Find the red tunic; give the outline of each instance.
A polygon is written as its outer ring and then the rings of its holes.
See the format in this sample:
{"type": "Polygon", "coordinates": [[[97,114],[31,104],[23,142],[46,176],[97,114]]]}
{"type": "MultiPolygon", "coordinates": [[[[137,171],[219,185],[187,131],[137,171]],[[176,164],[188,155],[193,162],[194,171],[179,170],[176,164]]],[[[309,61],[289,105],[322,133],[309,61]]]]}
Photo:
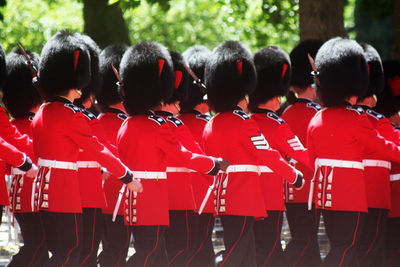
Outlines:
{"type": "MultiPolygon", "coordinates": [[[[282,115],[282,117],[296,136],[297,136],[302,144],[307,148],[307,131],[308,125],[310,121],[314,116],[322,108],[317,104],[308,99],[298,98],[294,104],[285,109],[282,115]]],[[[313,176],[313,172],[306,166],[300,162],[298,162],[293,164],[296,168],[302,172],[305,179],[305,183],[304,187],[300,190],[294,190],[293,186],[286,182],[285,185],[285,198],[286,202],[291,203],[305,203],[308,201],[310,182],[313,176]]]]}
{"type": "MultiPolygon", "coordinates": [[[[202,150],[204,150],[203,141],[202,137],[204,128],[206,124],[211,118],[209,115],[203,114],[195,110],[191,113],[186,113],[182,114],[178,117],[189,129],[196,141],[200,146],[202,150]]],[[[197,212],[201,205],[209,187],[211,184],[210,177],[201,173],[197,172],[191,173],[192,179],[192,186],[196,207],[197,212]]],[[[214,208],[213,199],[211,196],[206,203],[202,212],[205,213],[214,213],[214,208]]]]}
{"type": "Polygon", "coordinates": [[[209,157],[192,153],[184,148],[178,141],[169,124],[162,118],[155,115],[150,114],[146,115],[138,115],[130,117],[123,123],[118,134],[117,140],[119,155],[121,159],[134,173],[134,177],[140,179],[143,186],[143,193],[134,193],[126,192],[124,196],[125,225],[169,225],[169,216],[168,193],[166,170],[167,163],[171,160],[179,162],[180,166],[206,173],[215,170],[214,161],[209,157]]]}
{"type": "MultiPolygon", "coordinates": [[[[23,152],[27,153],[27,155],[32,155],[33,148],[32,145],[32,141],[27,135],[23,135],[19,133],[16,127],[12,125],[10,121],[7,113],[4,108],[0,104],[0,137],[5,141],[15,147],[11,149],[19,155],[18,162],[20,162],[22,153],[16,151],[17,149],[23,152]]],[[[5,176],[7,172],[6,168],[6,164],[4,161],[0,161],[0,205],[9,205],[9,200],[7,186],[5,180],[5,176]]],[[[1,140],[3,147],[4,142],[1,140]]],[[[9,150],[10,147],[4,148],[9,150]]]]}
{"type": "MultiPolygon", "coordinates": [[[[390,209],[391,204],[390,195],[390,161],[386,161],[387,158],[366,146],[365,149],[364,168],[368,208],[390,209]],[[378,166],[368,166],[370,165],[380,165],[378,166]]],[[[400,145],[400,134],[391,124],[389,120],[382,115],[372,110],[367,107],[363,107],[374,129],[376,129],[381,136],[388,140],[400,145]]]]}
{"type": "Polygon", "coordinates": [[[381,158],[385,158],[389,160],[400,160],[400,148],[380,136],[377,131],[373,128],[362,108],[342,105],[342,106],[324,109],[315,115],[309,124],[307,144],[311,162],[315,162],[317,168],[314,180],[314,197],[317,208],[321,209],[366,212],[367,208],[364,173],[362,162],[364,158],[364,148],[369,147],[379,153],[381,158]]]}
{"type": "Polygon", "coordinates": [[[90,152],[93,158],[118,177],[122,177],[126,174],[127,170],[117,158],[93,136],[92,130],[85,116],[80,109],[65,99],[60,97],[54,102],[50,102],[41,106],[33,121],[33,131],[34,147],[35,153],[39,159],[38,163],[39,169],[37,180],[35,204],[42,210],[54,212],[81,212],[82,205],[79,190],[79,184],[77,176],[77,169],[76,165],[80,148],[90,152]]]}
{"type": "MultiPolygon", "coordinates": [[[[115,109],[110,108],[107,113],[100,114],[98,118],[100,122],[103,126],[106,136],[109,142],[114,145],[117,145],[117,135],[122,123],[127,117],[122,111],[115,109]]],[[[102,211],[105,214],[113,214],[114,209],[118,198],[119,192],[123,185],[113,174],[104,182],[104,187],[103,187],[107,202],[107,207],[103,208],[102,211]]],[[[124,215],[123,205],[119,205],[118,215],[124,215]]]]}
{"type": "MultiPolygon", "coordinates": [[[[391,205],[391,209],[388,214],[388,217],[394,218],[395,217],[400,217],[400,163],[394,162],[393,161],[391,166],[390,185],[390,189],[391,205]]],[[[400,128],[396,128],[394,129],[400,133],[400,128]]]]}
{"type": "MultiPolygon", "coordinates": [[[[10,188],[10,210],[15,213],[24,212],[33,212],[32,189],[34,179],[27,177],[16,168],[12,168],[11,172],[13,176],[10,188]]],[[[33,118],[34,114],[31,116],[26,118],[20,119],[16,119],[12,120],[12,124],[16,127],[21,134],[27,134],[31,139],[32,135],[31,125],[33,118]]],[[[32,158],[32,154],[28,156],[32,158]]]]}
{"type": "MultiPolygon", "coordinates": [[[[267,140],[271,148],[278,150],[282,156],[287,156],[301,163],[306,166],[310,166],[307,151],[299,140],[297,136],[294,135],[289,126],[289,125],[274,112],[270,110],[259,109],[250,116],[256,121],[261,131],[267,140]]],[[[274,173],[262,173],[260,178],[266,210],[285,210],[284,197],[284,177],[278,175],[274,173]]],[[[294,190],[291,185],[288,189],[288,194],[292,196],[294,190]]]]}
{"type": "Polygon", "coordinates": [[[276,150],[271,149],[254,120],[253,120],[239,108],[235,110],[219,113],[208,122],[203,133],[204,145],[206,154],[227,159],[231,165],[226,174],[218,176],[215,195],[215,213],[218,215],[232,215],[262,217],[266,217],[266,210],[260,185],[259,173],[261,164],[265,169],[270,168],[279,175],[285,177],[291,182],[295,182],[297,175],[294,169],[288,165],[276,150]]]}

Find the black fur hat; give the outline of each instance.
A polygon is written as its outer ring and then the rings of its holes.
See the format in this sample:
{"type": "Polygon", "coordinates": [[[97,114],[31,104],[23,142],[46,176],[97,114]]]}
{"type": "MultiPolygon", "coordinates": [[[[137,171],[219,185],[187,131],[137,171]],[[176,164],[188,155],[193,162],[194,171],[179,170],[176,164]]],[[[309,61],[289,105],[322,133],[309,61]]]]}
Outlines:
{"type": "Polygon", "coordinates": [[[292,69],[292,75],[290,85],[304,89],[305,89],[314,83],[313,75],[311,75],[312,69],[308,58],[308,54],[310,54],[312,58],[315,58],[319,48],[322,46],[323,42],[322,40],[312,39],[308,39],[298,43],[296,47],[290,52],[290,57],[292,69]]]}
{"type": "MultiPolygon", "coordinates": [[[[183,54],[184,58],[188,64],[189,67],[196,75],[203,83],[204,81],[204,72],[206,63],[209,58],[211,54],[210,50],[203,46],[197,45],[187,49],[183,54]]],[[[204,102],[204,97],[206,93],[199,88],[194,82],[193,78],[189,77],[188,95],[187,100],[180,104],[183,112],[188,111],[186,112],[193,110],[195,107],[197,105],[204,102]]]]}
{"type": "Polygon", "coordinates": [[[143,114],[157,106],[163,101],[165,102],[169,100],[173,92],[174,80],[174,76],[173,65],[170,54],[166,48],[157,42],[152,42],[144,41],[134,45],[127,50],[121,60],[120,67],[120,75],[123,83],[121,92],[125,109],[129,115],[139,114],[143,114]]]}
{"type": "Polygon", "coordinates": [[[1,90],[3,85],[6,73],[6,59],[3,47],[0,42],[0,90],[1,90]]]}
{"type": "Polygon", "coordinates": [[[358,97],[364,95],[368,87],[369,80],[368,75],[367,64],[362,47],[356,42],[352,40],[337,37],[327,41],[322,45],[317,54],[315,59],[315,63],[318,73],[319,85],[317,82],[317,88],[320,94],[321,100],[326,107],[341,105],[344,103],[345,99],[351,96],[356,96],[358,97]]]}
{"type": "Polygon", "coordinates": [[[95,96],[101,109],[104,110],[109,106],[121,102],[120,96],[118,92],[117,79],[112,69],[111,64],[119,71],[120,62],[122,57],[125,52],[129,47],[124,44],[112,44],[114,45],[107,46],[100,54],[99,62],[100,66],[101,85],[95,91],[95,96]]]}
{"type": "Polygon", "coordinates": [[[370,45],[365,43],[361,43],[362,48],[364,49],[364,53],[367,61],[368,67],[369,81],[369,85],[365,95],[361,97],[364,98],[374,95],[377,95],[381,93],[384,87],[384,76],[382,63],[379,55],[375,48],[370,45]]]}
{"type": "Polygon", "coordinates": [[[41,59],[39,66],[39,77],[41,86],[44,94],[49,98],[59,95],[64,95],[71,89],[82,89],[88,85],[90,81],[91,71],[90,54],[85,44],[73,33],[66,31],[61,31],[56,34],[47,42],[42,50],[41,59]]]}
{"type": "Polygon", "coordinates": [[[184,59],[181,54],[178,53],[173,51],[170,51],[171,58],[173,63],[175,78],[173,95],[171,97],[166,103],[173,103],[177,101],[178,101],[182,102],[186,100],[188,95],[189,75],[187,71],[184,66],[186,63],[184,59]]]}
{"type": "Polygon", "coordinates": [[[374,109],[378,112],[388,117],[389,117],[397,113],[400,109],[400,61],[396,60],[388,60],[383,63],[384,75],[384,89],[377,97],[377,103],[374,109]]]}
{"type": "MultiPolygon", "coordinates": [[[[32,82],[32,75],[29,67],[26,63],[25,57],[17,50],[7,55],[7,73],[3,89],[3,102],[13,118],[25,118],[30,115],[30,110],[35,107],[41,104],[41,98],[32,82]]],[[[30,58],[33,65],[37,68],[39,63],[39,57],[37,54],[26,51],[30,58]]]]}
{"type": "Polygon", "coordinates": [[[254,55],[254,62],[257,74],[257,85],[255,91],[250,96],[250,103],[249,107],[254,110],[258,104],[263,103],[277,96],[283,96],[287,94],[289,86],[291,74],[291,66],[290,59],[287,53],[275,46],[271,46],[260,50],[254,55]]]}
{"type": "Polygon", "coordinates": [[[250,94],[254,91],[256,84],[256,72],[251,52],[239,42],[233,41],[225,41],[214,49],[210,57],[210,60],[206,62],[205,75],[205,81],[207,89],[209,104],[214,108],[216,112],[221,112],[233,109],[246,95],[250,94]]]}
{"type": "Polygon", "coordinates": [[[90,55],[91,69],[90,83],[86,87],[82,88],[82,94],[80,98],[73,101],[80,106],[84,102],[89,98],[91,94],[94,94],[95,90],[100,87],[101,81],[99,71],[99,55],[101,51],[99,47],[93,39],[87,35],[78,33],[76,33],[76,36],[83,41],[89,51],[90,55]]]}

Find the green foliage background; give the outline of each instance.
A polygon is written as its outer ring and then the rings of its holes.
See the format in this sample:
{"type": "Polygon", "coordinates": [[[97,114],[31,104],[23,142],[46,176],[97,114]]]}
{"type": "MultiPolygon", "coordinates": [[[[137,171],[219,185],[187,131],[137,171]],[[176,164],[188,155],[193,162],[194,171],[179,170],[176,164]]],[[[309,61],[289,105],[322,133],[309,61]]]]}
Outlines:
{"type": "MultiPolygon", "coordinates": [[[[171,49],[180,52],[195,44],[203,44],[211,49],[224,40],[239,40],[245,43],[253,51],[271,45],[277,45],[289,52],[299,39],[298,30],[298,0],[212,0],[109,0],[109,5],[118,2],[124,12],[124,17],[130,31],[130,36],[132,43],[144,40],[155,40],[161,42],[171,49]]],[[[0,8],[3,18],[0,22],[0,41],[8,53],[15,48],[17,42],[21,42],[26,48],[40,53],[44,44],[53,34],[62,29],[70,29],[79,32],[83,30],[82,2],[78,0],[8,0],[5,6],[0,8]]],[[[351,25],[353,10],[346,7],[345,16],[351,25]]],[[[354,0],[347,1],[354,5],[354,0]]]]}

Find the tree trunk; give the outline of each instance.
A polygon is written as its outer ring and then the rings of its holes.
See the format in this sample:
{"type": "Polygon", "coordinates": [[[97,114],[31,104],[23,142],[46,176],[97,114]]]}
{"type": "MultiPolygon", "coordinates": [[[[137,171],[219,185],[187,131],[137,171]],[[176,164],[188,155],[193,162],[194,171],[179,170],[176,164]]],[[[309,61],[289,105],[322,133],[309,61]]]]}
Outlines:
{"type": "Polygon", "coordinates": [[[84,32],[87,34],[102,48],[114,43],[124,43],[130,45],[129,32],[125,22],[121,8],[119,7],[118,2],[112,5],[108,5],[108,0],[83,0],[84,8],[83,6],[84,28],[84,32]]]}
{"type": "Polygon", "coordinates": [[[400,60],[400,14],[400,0],[394,0],[393,5],[394,5],[393,9],[394,21],[394,38],[393,55],[392,55],[394,60],[395,59],[400,60]]]}
{"type": "Polygon", "coordinates": [[[326,40],[336,36],[345,36],[344,19],[343,15],[344,5],[344,0],[299,0],[299,16],[300,38],[301,40],[308,39],[319,39],[326,40]]]}

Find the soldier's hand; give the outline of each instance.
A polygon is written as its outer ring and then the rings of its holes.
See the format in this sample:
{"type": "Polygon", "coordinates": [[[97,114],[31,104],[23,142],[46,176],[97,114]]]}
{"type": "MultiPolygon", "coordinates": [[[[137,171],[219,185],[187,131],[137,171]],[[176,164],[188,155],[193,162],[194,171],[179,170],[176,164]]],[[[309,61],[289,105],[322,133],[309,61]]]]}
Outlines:
{"type": "Polygon", "coordinates": [[[300,171],[296,170],[297,174],[295,182],[294,181],[293,185],[296,189],[297,190],[301,190],[303,187],[305,183],[305,180],[303,179],[303,175],[300,171]]]}
{"type": "Polygon", "coordinates": [[[128,182],[127,186],[130,191],[137,192],[143,192],[143,187],[142,185],[138,180],[134,179],[129,183],[128,182]]]}
{"type": "Polygon", "coordinates": [[[32,167],[24,174],[28,177],[33,179],[34,178],[35,178],[38,172],[38,169],[36,165],[34,164],[32,164],[32,167]]]}
{"type": "Polygon", "coordinates": [[[218,162],[220,166],[220,170],[225,171],[226,171],[226,170],[230,164],[226,159],[222,158],[218,158],[217,161],[218,162]]]}

